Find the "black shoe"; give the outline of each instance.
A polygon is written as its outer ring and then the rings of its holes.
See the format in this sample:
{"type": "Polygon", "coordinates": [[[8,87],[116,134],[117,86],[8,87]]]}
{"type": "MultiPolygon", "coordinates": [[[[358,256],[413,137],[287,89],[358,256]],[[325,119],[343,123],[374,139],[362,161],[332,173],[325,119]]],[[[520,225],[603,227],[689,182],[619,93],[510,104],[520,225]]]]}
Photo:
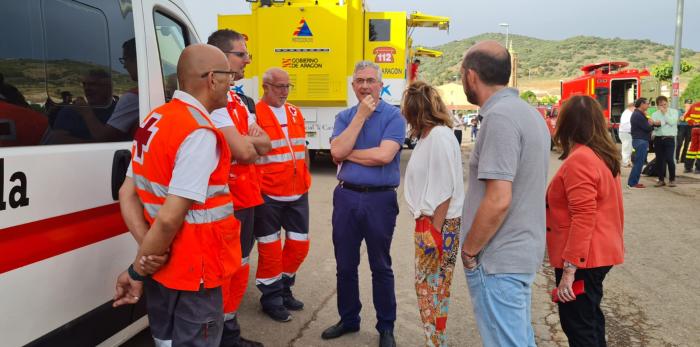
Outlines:
{"type": "Polygon", "coordinates": [[[287,322],[291,321],[292,317],[288,310],[283,306],[276,306],[272,307],[263,307],[263,312],[267,314],[271,318],[276,321],[281,322],[287,322]]]}
{"type": "Polygon", "coordinates": [[[255,341],[248,340],[242,337],[240,337],[238,342],[233,345],[233,347],[265,347],[262,343],[255,341]]]}
{"type": "Polygon", "coordinates": [[[359,331],[359,327],[355,328],[347,328],[341,321],[336,324],[324,330],[321,336],[323,340],[324,339],[333,339],[341,336],[347,333],[359,331]]]}
{"type": "Polygon", "coordinates": [[[379,347],[395,347],[396,345],[394,337],[392,331],[386,330],[388,331],[385,331],[380,334],[379,347]]]}
{"type": "Polygon", "coordinates": [[[300,301],[293,297],[294,296],[290,293],[282,296],[283,300],[283,306],[289,310],[296,311],[303,310],[304,306],[304,303],[300,301]]]}

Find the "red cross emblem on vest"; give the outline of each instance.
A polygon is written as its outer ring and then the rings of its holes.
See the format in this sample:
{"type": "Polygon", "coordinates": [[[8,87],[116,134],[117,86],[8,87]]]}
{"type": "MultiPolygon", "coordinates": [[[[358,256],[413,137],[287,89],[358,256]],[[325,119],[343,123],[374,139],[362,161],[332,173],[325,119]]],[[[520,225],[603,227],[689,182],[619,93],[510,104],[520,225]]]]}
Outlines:
{"type": "Polygon", "coordinates": [[[297,112],[296,108],[292,106],[289,106],[287,107],[292,117],[293,122],[296,123],[297,121],[296,117],[297,113],[297,112]]]}
{"type": "Polygon", "coordinates": [[[137,130],[134,136],[134,149],[132,154],[133,160],[139,163],[139,164],[143,164],[143,156],[145,152],[148,152],[150,143],[152,139],[156,133],[159,129],[155,126],[157,122],[161,119],[161,115],[154,113],[143,123],[140,126],[137,130]]]}

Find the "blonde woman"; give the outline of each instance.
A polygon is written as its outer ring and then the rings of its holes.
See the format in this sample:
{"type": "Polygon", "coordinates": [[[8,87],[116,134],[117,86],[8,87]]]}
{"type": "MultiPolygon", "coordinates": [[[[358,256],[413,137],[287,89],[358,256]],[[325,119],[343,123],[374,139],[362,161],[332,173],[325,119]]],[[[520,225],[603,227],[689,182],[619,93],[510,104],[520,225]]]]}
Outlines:
{"type": "Polygon", "coordinates": [[[410,85],[404,93],[402,111],[411,129],[412,133],[418,140],[407,166],[404,185],[404,194],[411,213],[416,222],[415,233],[415,264],[416,274],[415,283],[420,314],[424,329],[426,346],[445,346],[447,339],[445,331],[448,309],[451,283],[458,250],[464,192],[460,146],[454,139],[452,128],[452,119],[437,90],[425,82],[417,81],[410,85]]]}

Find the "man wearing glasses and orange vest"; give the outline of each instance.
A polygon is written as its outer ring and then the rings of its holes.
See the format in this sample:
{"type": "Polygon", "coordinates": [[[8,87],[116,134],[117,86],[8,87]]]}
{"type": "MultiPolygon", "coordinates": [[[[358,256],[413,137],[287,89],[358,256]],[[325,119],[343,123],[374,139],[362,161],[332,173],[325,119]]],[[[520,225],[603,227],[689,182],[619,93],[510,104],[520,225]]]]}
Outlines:
{"type": "MultiPolygon", "coordinates": [[[[224,135],[231,151],[233,160],[229,177],[229,185],[234,205],[234,214],[241,224],[240,240],[242,253],[241,267],[232,277],[230,281],[222,286],[224,309],[224,326],[221,347],[262,347],[261,343],[246,339],[241,336],[237,312],[247,287],[249,275],[249,255],[254,244],[254,207],[263,204],[257,170],[254,163],[258,156],[266,154],[270,149],[270,139],[255,122],[255,103],[251,98],[233,91],[228,91],[228,105],[212,112],[212,122],[224,135]]],[[[243,35],[233,30],[223,29],[210,34],[208,43],[221,49],[227,57],[231,70],[235,71],[234,81],[243,79],[245,67],[252,61],[243,35]]]]}
{"type": "Polygon", "coordinates": [[[146,304],[151,332],[157,346],[219,347],[223,323],[222,286],[240,266],[239,222],[234,218],[232,200],[227,183],[230,169],[230,152],[223,135],[215,129],[210,119],[210,112],[226,105],[226,96],[233,73],[224,54],[213,45],[195,44],[184,48],[177,65],[177,74],[180,90],[176,91],[171,101],[153,110],[142,122],[136,133],[132,147],[132,162],[126,179],[119,192],[120,206],[125,223],[136,239],[139,246],[135,261],[118,278],[114,306],[137,303],[144,289],[149,297],[146,304]],[[153,256],[161,257],[169,251],[169,258],[166,264],[147,265],[153,256]]]}
{"type": "Polygon", "coordinates": [[[255,209],[255,235],[258,242],[259,260],[255,283],[262,293],[260,301],[264,312],[274,320],[284,322],[291,320],[291,315],[288,310],[301,310],[305,304],[293,297],[291,289],[295,280],[295,274],[309,251],[309,213],[308,192],[311,181],[305,135],[305,124],[300,109],[286,102],[291,86],[289,76],[285,71],[279,68],[270,68],[263,75],[263,96],[256,106],[256,122],[271,139],[272,150],[255,161],[259,172],[264,204],[255,209]],[[287,232],[283,248],[280,236],[282,227],[287,232]]]}

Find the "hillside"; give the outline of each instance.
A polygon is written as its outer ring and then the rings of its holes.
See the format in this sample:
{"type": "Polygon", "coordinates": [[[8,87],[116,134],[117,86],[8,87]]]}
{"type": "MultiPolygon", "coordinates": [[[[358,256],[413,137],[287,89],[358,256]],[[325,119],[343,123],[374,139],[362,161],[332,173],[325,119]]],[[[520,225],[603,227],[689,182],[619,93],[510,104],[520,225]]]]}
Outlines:
{"type": "MultiPolygon", "coordinates": [[[[563,79],[579,75],[581,66],[592,63],[608,60],[621,60],[630,62],[630,67],[635,68],[649,67],[658,63],[672,60],[674,47],[645,40],[609,39],[586,36],[578,36],[562,40],[546,40],[518,35],[509,35],[512,46],[518,57],[518,75],[521,80],[528,77],[528,71],[532,79],[563,79]]],[[[505,34],[487,33],[431,48],[443,51],[444,55],[436,59],[428,58],[422,59],[421,70],[422,78],[437,86],[459,78],[459,65],[464,52],[476,42],[491,39],[501,42],[505,41],[505,34]]],[[[687,49],[682,49],[682,57],[696,68],[682,76],[689,77],[700,73],[700,53],[687,49]]]]}

